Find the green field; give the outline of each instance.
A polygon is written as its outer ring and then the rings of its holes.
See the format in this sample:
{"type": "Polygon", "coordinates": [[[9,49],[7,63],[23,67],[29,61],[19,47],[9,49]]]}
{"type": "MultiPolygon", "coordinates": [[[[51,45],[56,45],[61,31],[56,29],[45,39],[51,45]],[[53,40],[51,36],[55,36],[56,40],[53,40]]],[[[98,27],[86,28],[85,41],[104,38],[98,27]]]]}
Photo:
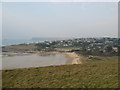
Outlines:
{"type": "Polygon", "coordinates": [[[19,44],[21,45],[17,45],[5,46],[6,49],[11,49],[17,51],[34,51],[36,48],[37,47],[33,44],[28,44],[30,45],[24,44],[19,44]]]}
{"type": "Polygon", "coordinates": [[[102,58],[102,60],[86,60],[85,63],[84,63],[80,65],[72,65],[54,66],[45,67],[33,68],[19,69],[9,70],[5,70],[2,72],[3,76],[3,88],[117,88],[118,86],[118,57],[114,56],[115,57],[96,57],[98,58],[102,58]]]}

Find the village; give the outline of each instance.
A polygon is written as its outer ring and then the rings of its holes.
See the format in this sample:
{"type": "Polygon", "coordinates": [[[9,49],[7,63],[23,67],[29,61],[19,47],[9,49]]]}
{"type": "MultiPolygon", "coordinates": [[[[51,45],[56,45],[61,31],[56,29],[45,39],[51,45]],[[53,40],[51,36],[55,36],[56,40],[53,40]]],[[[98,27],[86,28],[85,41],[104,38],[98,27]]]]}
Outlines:
{"type": "Polygon", "coordinates": [[[47,41],[40,43],[34,44],[37,46],[37,50],[53,51],[55,50],[60,51],[76,52],[79,53],[83,54],[96,55],[118,55],[118,51],[119,43],[120,39],[116,38],[77,38],[73,39],[61,40],[51,41],[47,41]]]}

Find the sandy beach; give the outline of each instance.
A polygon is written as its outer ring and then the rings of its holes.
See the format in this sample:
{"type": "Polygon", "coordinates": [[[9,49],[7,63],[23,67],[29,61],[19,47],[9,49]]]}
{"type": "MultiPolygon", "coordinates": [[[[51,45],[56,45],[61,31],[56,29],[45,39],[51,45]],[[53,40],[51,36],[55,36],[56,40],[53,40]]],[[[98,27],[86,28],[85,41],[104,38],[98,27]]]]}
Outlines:
{"type": "Polygon", "coordinates": [[[70,53],[69,52],[65,53],[66,57],[70,58],[72,59],[68,61],[67,64],[82,64],[81,57],[79,56],[74,52],[70,53]]]}
{"type": "Polygon", "coordinates": [[[9,69],[9,68],[11,69],[18,68],[22,68],[37,67],[41,67],[55,65],[69,65],[78,64],[82,64],[82,56],[78,55],[74,52],[66,52],[62,53],[60,52],[55,51],[51,52],[43,52],[27,53],[9,53],[11,52],[7,53],[5,52],[2,57],[3,57],[3,63],[4,69],[9,69]]]}

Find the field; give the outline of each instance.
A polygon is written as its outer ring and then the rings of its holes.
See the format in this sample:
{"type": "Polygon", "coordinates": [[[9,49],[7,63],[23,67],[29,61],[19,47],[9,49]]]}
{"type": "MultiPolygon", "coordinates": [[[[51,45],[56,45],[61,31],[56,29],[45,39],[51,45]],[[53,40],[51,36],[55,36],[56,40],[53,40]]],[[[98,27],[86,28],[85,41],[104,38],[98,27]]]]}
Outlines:
{"type": "Polygon", "coordinates": [[[86,60],[83,64],[75,65],[71,65],[53,66],[46,67],[32,68],[19,69],[9,70],[5,70],[2,72],[3,76],[3,88],[117,88],[118,86],[118,57],[114,56],[115,57],[96,57],[98,58],[102,58],[102,60],[86,60]]]}
{"type": "MultiPolygon", "coordinates": [[[[33,44],[28,44],[30,45],[24,44],[18,44],[20,45],[15,45],[5,46],[5,49],[8,49],[10,51],[18,51],[16,52],[21,51],[34,51],[36,48],[37,47],[33,44]]],[[[4,48],[3,47],[3,49],[4,49],[4,48]]]]}

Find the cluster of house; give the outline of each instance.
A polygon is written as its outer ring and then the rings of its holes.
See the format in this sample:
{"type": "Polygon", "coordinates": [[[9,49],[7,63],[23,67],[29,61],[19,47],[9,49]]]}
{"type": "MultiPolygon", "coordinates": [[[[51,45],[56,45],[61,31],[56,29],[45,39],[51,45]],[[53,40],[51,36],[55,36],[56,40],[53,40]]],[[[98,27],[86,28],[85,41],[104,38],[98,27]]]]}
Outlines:
{"type": "MultiPolygon", "coordinates": [[[[52,45],[53,46],[56,48],[63,47],[63,48],[66,47],[79,47],[79,50],[84,50],[93,52],[92,51],[94,52],[95,51],[108,52],[106,51],[110,52],[108,51],[118,52],[119,42],[119,38],[76,38],[74,39],[61,40],[51,41],[45,41],[44,43],[50,46],[52,45]]],[[[45,48],[50,48],[48,47],[47,47],[45,48]]]]}

